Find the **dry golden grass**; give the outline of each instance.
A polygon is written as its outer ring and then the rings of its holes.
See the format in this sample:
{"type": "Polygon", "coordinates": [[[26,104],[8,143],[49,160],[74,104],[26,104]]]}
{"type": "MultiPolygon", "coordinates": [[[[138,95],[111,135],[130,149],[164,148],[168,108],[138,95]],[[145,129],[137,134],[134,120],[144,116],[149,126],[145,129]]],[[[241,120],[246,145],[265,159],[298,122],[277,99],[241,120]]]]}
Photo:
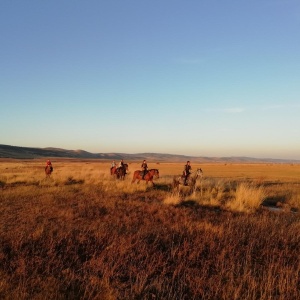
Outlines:
{"type": "Polygon", "coordinates": [[[261,205],[266,198],[267,196],[264,187],[260,186],[259,187],[252,185],[248,183],[242,183],[237,186],[234,198],[226,203],[226,207],[231,210],[233,211],[246,212],[253,212],[257,210],[261,205]]]}
{"type": "Polygon", "coordinates": [[[54,172],[49,180],[44,175],[44,161],[2,161],[0,163],[0,299],[250,299],[300,299],[300,265],[298,257],[300,238],[299,206],[300,198],[300,165],[257,165],[219,164],[193,165],[193,170],[200,166],[204,172],[204,177],[193,193],[188,187],[183,187],[178,191],[172,191],[172,176],[181,174],[183,165],[167,163],[156,164],[149,162],[149,167],[160,169],[160,179],[154,179],[156,186],[143,182],[131,185],[132,173],[139,168],[140,163],[130,162],[128,177],[123,181],[116,180],[109,175],[109,162],[66,160],[53,160],[54,172]],[[262,203],[280,208],[280,211],[270,211],[261,207],[262,203]]]}

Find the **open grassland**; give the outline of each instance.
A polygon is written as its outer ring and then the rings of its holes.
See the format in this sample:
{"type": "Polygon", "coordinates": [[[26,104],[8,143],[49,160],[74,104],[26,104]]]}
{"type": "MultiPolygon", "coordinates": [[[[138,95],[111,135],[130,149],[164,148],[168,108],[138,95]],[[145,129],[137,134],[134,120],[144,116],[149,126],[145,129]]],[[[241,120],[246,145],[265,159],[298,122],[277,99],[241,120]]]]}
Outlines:
{"type": "Polygon", "coordinates": [[[109,162],[66,160],[53,160],[54,172],[47,180],[44,174],[44,161],[1,161],[0,163],[0,299],[269,299],[300,299],[300,263],[299,256],[300,234],[300,165],[268,164],[192,164],[194,171],[200,166],[204,173],[203,181],[198,181],[194,193],[187,187],[182,187],[178,190],[172,190],[173,177],[182,173],[183,164],[160,163],[148,162],[149,167],[159,169],[161,178],[153,180],[157,185],[131,184],[132,173],[140,167],[140,163],[130,162],[128,178],[121,182],[109,176],[109,162]]]}

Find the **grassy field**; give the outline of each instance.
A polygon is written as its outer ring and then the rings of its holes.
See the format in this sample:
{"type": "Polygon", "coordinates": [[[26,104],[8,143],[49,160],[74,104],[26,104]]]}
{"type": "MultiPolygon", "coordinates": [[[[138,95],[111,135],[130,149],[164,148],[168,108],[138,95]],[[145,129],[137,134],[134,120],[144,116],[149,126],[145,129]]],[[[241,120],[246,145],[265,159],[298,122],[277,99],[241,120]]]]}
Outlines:
{"type": "Polygon", "coordinates": [[[196,189],[193,193],[189,187],[181,187],[178,191],[172,188],[173,177],[181,174],[184,164],[147,162],[149,167],[160,169],[160,178],[154,179],[155,187],[142,181],[138,184],[131,184],[132,173],[140,167],[140,163],[129,162],[129,175],[123,182],[112,178],[109,173],[110,162],[67,160],[52,160],[54,171],[50,178],[45,178],[43,160],[20,161],[0,160],[0,299],[205,299],[300,299],[300,262],[299,257],[300,233],[300,165],[282,164],[192,164],[193,170],[201,167],[204,173],[203,179],[197,181],[196,189]]]}

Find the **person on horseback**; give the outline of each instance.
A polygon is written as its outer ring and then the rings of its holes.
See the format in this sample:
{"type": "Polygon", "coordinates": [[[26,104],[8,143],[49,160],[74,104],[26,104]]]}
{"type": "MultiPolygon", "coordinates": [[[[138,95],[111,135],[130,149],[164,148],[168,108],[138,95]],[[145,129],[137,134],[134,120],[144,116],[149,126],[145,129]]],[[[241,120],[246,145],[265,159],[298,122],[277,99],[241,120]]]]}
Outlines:
{"type": "Polygon", "coordinates": [[[125,176],[127,174],[126,169],[125,165],[124,167],[124,162],[122,158],[121,161],[120,160],[118,168],[120,168],[124,169],[125,173],[125,176]]]}
{"type": "Polygon", "coordinates": [[[142,178],[144,179],[145,174],[146,175],[148,168],[146,161],[147,160],[143,160],[143,162],[141,166],[143,173],[142,178]]]}
{"type": "Polygon", "coordinates": [[[121,159],[121,161],[119,163],[118,167],[123,167],[124,165],[123,159],[121,159]]]}
{"type": "Polygon", "coordinates": [[[51,162],[52,161],[48,160],[46,162],[45,171],[49,166],[51,173],[53,171],[53,167],[51,162]]]}
{"type": "Polygon", "coordinates": [[[185,164],[183,173],[184,181],[184,185],[187,185],[187,181],[189,176],[191,173],[192,168],[190,164],[190,161],[187,161],[186,166],[185,164]]]}
{"type": "Polygon", "coordinates": [[[115,160],[113,160],[113,162],[111,164],[111,168],[110,169],[112,175],[113,170],[116,166],[115,160]]]}

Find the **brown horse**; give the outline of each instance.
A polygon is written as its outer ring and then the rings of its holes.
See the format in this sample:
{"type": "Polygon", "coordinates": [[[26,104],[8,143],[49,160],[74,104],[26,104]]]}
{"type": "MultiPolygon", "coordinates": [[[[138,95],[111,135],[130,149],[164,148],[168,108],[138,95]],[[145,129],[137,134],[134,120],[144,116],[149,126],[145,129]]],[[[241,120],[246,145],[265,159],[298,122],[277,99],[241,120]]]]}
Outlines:
{"type": "Polygon", "coordinates": [[[156,178],[159,178],[159,173],[158,169],[150,169],[145,175],[143,178],[143,172],[145,171],[136,170],[133,175],[132,183],[134,183],[136,179],[137,181],[138,179],[137,184],[138,182],[139,184],[140,180],[145,180],[147,185],[149,181],[150,181],[154,187],[153,177],[156,176],[156,178]]]}
{"type": "Polygon", "coordinates": [[[111,175],[116,175],[116,173],[117,167],[115,166],[110,169],[111,175]]]}
{"type": "Polygon", "coordinates": [[[116,175],[117,180],[118,179],[120,179],[124,180],[128,170],[128,164],[123,164],[123,167],[113,167],[111,170],[111,175],[116,175]]]}
{"type": "Polygon", "coordinates": [[[51,176],[51,175],[53,171],[53,167],[51,165],[47,165],[45,168],[45,170],[46,178],[51,176]]]}
{"type": "Polygon", "coordinates": [[[124,180],[128,170],[128,164],[122,164],[124,165],[116,169],[117,180],[118,179],[124,180]]]}

